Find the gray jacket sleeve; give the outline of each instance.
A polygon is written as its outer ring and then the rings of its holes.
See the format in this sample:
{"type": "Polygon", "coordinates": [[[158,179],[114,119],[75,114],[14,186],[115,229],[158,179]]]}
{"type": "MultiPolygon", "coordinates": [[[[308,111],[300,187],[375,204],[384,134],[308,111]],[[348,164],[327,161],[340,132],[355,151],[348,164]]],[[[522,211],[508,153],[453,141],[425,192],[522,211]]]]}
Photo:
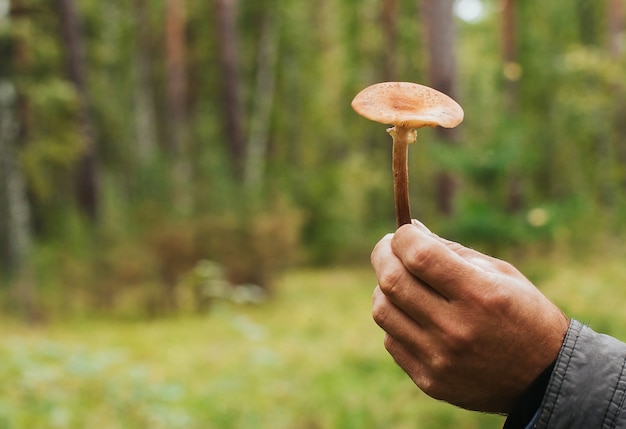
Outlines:
{"type": "Polygon", "coordinates": [[[540,408],[532,426],[536,429],[604,429],[615,428],[626,429],[626,345],[612,337],[597,333],[588,327],[575,320],[571,320],[570,325],[558,357],[540,408]]]}

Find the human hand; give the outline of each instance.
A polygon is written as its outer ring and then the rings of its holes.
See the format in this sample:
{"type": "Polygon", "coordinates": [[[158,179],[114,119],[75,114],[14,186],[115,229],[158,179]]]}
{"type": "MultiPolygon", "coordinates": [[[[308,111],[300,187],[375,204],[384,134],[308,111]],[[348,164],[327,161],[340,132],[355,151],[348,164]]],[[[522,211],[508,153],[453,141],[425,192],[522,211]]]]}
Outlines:
{"type": "Polygon", "coordinates": [[[512,265],[436,236],[415,220],[413,225],[405,225],[382,239],[373,250],[371,259],[379,284],[374,293],[373,304],[373,318],[385,332],[385,347],[399,365],[422,391],[430,396],[467,409],[497,413],[508,413],[513,403],[542,371],[556,359],[569,324],[567,317],[512,265]]]}

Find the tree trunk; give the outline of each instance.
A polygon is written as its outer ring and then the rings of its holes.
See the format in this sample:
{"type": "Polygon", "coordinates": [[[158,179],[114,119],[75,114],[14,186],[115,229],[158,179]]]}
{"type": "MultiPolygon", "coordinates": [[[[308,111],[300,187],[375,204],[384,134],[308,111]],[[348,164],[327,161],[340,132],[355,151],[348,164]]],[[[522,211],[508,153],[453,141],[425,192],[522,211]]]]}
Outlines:
{"type": "MultiPolygon", "coordinates": [[[[626,19],[623,0],[609,0],[607,11],[608,15],[607,19],[608,23],[607,48],[613,61],[619,64],[624,60],[625,49],[626,19]]],[[[615,82],[613,89],[613,97],[615,101],[612,119],[611,142],[618,159],[619,165],[626,165],[626,146],[624,143],[626,140],[626,121],[623,120],[626,115],[626,107],[623,102],[625,96],[626,88],[623,82],[615,82]]],[[[622,177],[618,184],[623,189],[626,185],[626,178],[622,177]]]]}
{"type": "Polygon", "coordinates": [[[609,0],[608,9],[607,7],[608,15],[608,50],[612,57],[617,58],[622,58],[624,53],[625,47],[624,37],[626,29],[624,10],[624,4],[623,0],[609,0]]]}
{"type": "Polygon", "coordinates": [[[0,80],[0,204],[2,216],[0,218],[0,237],[2,237],[2,265],[11,276],[17,273],[24,264],[26,257],[29,252],[31,239],[30,234],[30,209],[26,193],[25,182],[19,164],[17,150],[18,130],[13,109],[16,103],[15,91],[12,84],[7,81],[0,80]]]}
{"type": "Polygon", "coordinates": [[[241,180],[243,176],[245,154],[244,145],[244,122],[241,95],[241,81],[239,69],[239,43],[236,25],[236,0],[213,0],[213,4],[217,44],[218,42],[218,58],[221,86],[221,110],[223,115],[224,135],[227,142],[227,149],[230,156],[233,174],[237,180],[241,180]]]}
{"type": "MultiPolygon", "coordinates": [[[[453,98],[457,98],[457,87],[455,41],[455,30],[453,10],[454,0],[422,0],[422,12],[427,50],[429,57],[429,85],[453,98]]],[[[457,184],[451,173],[443,171],[439,173],[436,179],[437,206],[440,213],[448,216],[454,214],[454,200],[457,184]]],[[[459,143],[458,129],[446,129],[438,127],[435,132],[443,142],[454,145],[459,143]]]]}
{"type": "Polygon", "coordinates": [[[133,0],[135,27],[137,32],[135,54],[135,68],[136,78],[134,99],[135,103],[135,130],[137,149],[137,156],[140,162],[144,162],[154,157],[157,144],[157,125],[153,89],[151,51],[151,30],[146,10],[146,0],[133,0]]]}
{"type": "Polygon", "coordinates": [[[84,144],[83,152],[78,162],[75,181],[77,202],[84,214],[94,221],[98,218],[100,204],[99,197],[100,175],[96,144],[95,130],[90,111],[90,104],[86,86],[86,75],[85,71],[83,39],[81,24],[74,0],[56,0],[60,27],[61,43],[64,50],[66,71],[68,79],[74,85],[78,99],[79,107],[78,116],[78,123],[84,144]]]}
{"type": "MultiPolygon", "coordinates": [[[[517,120],[519,80],[521,76],[521,69],[518,60],[517,14],[516,12],[517,4],[517,0],[501,0],[501,44],[502,48],[501,52],[503,73],[503,92],[505,115],[512,121],[517,120]]],[[[523,206],[523,186],[521,176],[519,171],[514,170],[509,172],[507,191],[507,210],[512,213],[519,212],[523,206]]]]}
{"type": "Polygon", "coordinates": [[[576,0],[576,4],[580,39],[583,44],[592,46],[598,44],[598,24],[597,20],[596,9],[600,4],[601,7],[603,2],[591,0],[576,0]]]}
{"type": "Polygon", "coordinates": [[[259,41],[256,86],[254,100],[254,109],[251,116],[249,136],[247,146],[247,153],[245,175],[245,183],[248,189],[255,191],[259,190],[263,182],[269,139],[271,115],[274,98],[274,91],[277,71],[278,49],[277,31],[274,16],[274,11],[269,10],[264,14],[263,30],[259,41]]]}
{"type": "MultiPolygon", "coordinates": [[[[31,118],[31,103],[27,96],[19,92],[11,81],[15,77],[30,73],[31,57],[29,42],[23,32],[15,32],[12,42],[12,56],[7,59],[12,64],[8,77],[0,76],[0,259],[0,273],[6,275],[5,280],[11,280],[14,285],[11,297],[14,301],[11,309],[30,322],[36,321],[36,289],[30,259],[32,244],[32,217],[26,182],[20,163],[19,152],[21,145],[25,143],[29,137],[32,123],[31,118]]],[[[11,0],[10,20],[27,19],[30,12],[20,0],[11,0]]]]}
{"type": "Polygon", "coordinates": [[[31,214],[26,189],[25,181],[20,168],[17,150],[18,130],[13,112],[16,101],[15,92],[12,85],[5,81],[0,81],[0,205],[1,209],[0,226],[0,238],[2,262],[1,267],[8,274],[7,278],[15,282],[14,295],[16,305],[15,308],[26,321],[35,321],[35,288],[31,265],[29,259],[32,245],[31,228],[31,214]]]}
{"type": "Polygon", "coordinates": [[[167,0],[166,7],[166,38],[165,42],[166,54],[167,88],[167,108],[169,119],[168,149],[173,157],[172,170],[174,186],[175,209],[182,214],[189,214],[192,210],[193,203],[189,187],[191,182],[191,167],[188,161],[187,123],[188,117],[188,94],[186,29],[187,21],[185,0],[167,0]]]}
{"type": "Polygon", "coordinates": [[[168,147],[172,154],[180,154],[183,150],[185,145],[184,141],[185,127],[187,116],[187,87],[186,56],[186,39],[185,35],[186,19],[185,0],[167,0],[166,7],[166,57],[167,79],[167,104],[169,120],[169,130],[168,147]]]}
{"type": "Polygon", "coordinates": [[[517,109],[517,101],[518,83],[520,75],[520,67],[518,61],[516,17],[516,0],[502,0],[501,11],[502,9],[501,22],[501,34],[504,89],[505,107],[508,113],[514,113],[517,109]]]}
{"type": "Polygon", "coordinates": [[[383,48],[384,62],[383,80],[390,81],[395,81],[397,74],[397,53],[398,51],[396,47],[398,42],[397,29],[397,0],[384,0],[382,3],[382,8],[381,15],[384,44],[383,48]]]}

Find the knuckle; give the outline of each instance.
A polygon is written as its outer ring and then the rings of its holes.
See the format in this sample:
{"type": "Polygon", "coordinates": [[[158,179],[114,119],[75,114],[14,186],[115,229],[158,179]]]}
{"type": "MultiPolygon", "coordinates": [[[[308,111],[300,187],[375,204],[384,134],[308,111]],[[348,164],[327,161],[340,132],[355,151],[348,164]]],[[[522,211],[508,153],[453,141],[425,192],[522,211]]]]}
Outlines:
{"type": "Polygon", "coordinates": [[[412,267],[418,270],[418,271],[422,271],[432,265],[436,262],[437,254],[433,246],[427,245],[422,245],[420,246],[415,246],[413,249],[410,262],[412,267]]]}
{"type": "Polygon", "coordinates": [[[495,262],[496,266],[502,271],[507,273],[517,271],[517,270],[513,265],[506,261],[500,259],[496,259],[495,262]]]}
{"type": "Polygon", "coordinates": [[[448,355],[440,353],[430,355],[429,366],[430,370],[431,368],[432,379],[436,379],[443,374],[446,374],[453,366],[453,361],[448,355]]]}
{"type": "MultiPolygon", "coordinates": [[[[456,324],[446,329],[443,336],[446,348],[451,356],[463,355],[475,342],[477,338],[477,333],[472,327],[465,324],[456,324]]],[[[439,368],[448,368],[451,366],[450,361],[451,360],[440,357],[437,362],[439,368]]]]}
{"type": "Polygon", "coordinates": [[[372,251],[370,255],[370,262],[372,266],[375,266],[377,261],[377,257],[380,252],[380,248],[381,244],[380,242],[376,244],[372,251]]]}
{"type": "Polygon", "coordinates": [[[504,274],[504,275],[515,276],[521,275],[517,269],[510,263],[506,261],[498,259],[493,260],[493,264],[497,272],[504,274]]]}
{"type": "Polygon", "coordinates": [[[380,289],[382,290],[385,295],[392,296],[396,294],[403,274],[401,270],[398,269],[384,270],[379,276],[378,280],[380,289]]]}
{"type": "Polygon", "coordinates": [[[372,307],[372,315],[373,319],[379,326],[384,327],[385,323],[388,318],[390,310],[390,307],[387,301],[384,297],[376,297],[373,302],[372,307]]]}
{"type": "Polygon", "coordinates": [[[399,349],[399,345],[398,341],[389,334],[385,334],[385,336],[383,342],[384,346],[387,351],[391,356],[395,356],[399,349]]]}
{"type": "Polygon", "coordinates": [[[467,290],[463,298],[467,304],[476,311],[486,314],[498,314],[496,315],[506,314],[510,309],[514,302],[514,289],[516,288],[511,285],[518,281],[507,276],[493,275],[489,275],[481,279],[481,287],[467,290]]]}
{"type": "Polygon", "coordinates": [[[449,375],[455,364],[455,360],[447,354],[444,353],[431,355],[426,365],[424,365],[422,372],[413,380],[416,384],[424,393],[433,398],[439,400],[445,400],[449,398],[451,388],[449,375]]]}
{"type": "Polygon", "coordinates": [[[395,348],[395,340],[388,334],[386,334],[384,338],[383,343],[385,348],[388,352],[392,352],[390,351],[395,348]]]}
{"type": "Polygon", "coordinates": [[[513,298],[509,289],[507,288],[496,285],[496,287],[490,289],[489,292],[484,294],[480,297],[481,303],[480,303],[484,310],[486,312],[498,314],[508,314],[513,303],[513,298]]]}
{"type": "Polygon", "coordinates": [[[370,261],[372,265],[376,265],[378,261],[379,257],[385,253],[384,249],[388,247],[392,236],[391,234],[388,234],[380,240],[374,247],[370,255],[370,261]]]}
{"type": "Polygon", "coordinates": [[[439,400],[444,400],[446,396],[442,387],[442,383],[438,382],[438,377],[431,375],[422,374],[417,380],[414,380],[417,386],[426,394],[432,398],[439,400]]]}

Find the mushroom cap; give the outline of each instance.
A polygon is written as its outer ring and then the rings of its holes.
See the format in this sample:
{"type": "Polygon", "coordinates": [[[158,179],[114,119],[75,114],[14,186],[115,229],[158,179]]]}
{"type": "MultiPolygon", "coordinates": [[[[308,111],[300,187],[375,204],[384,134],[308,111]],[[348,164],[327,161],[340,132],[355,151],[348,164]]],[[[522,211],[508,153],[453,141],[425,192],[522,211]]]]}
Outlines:
{"type": "Polygon", "coordinates": [[[377,122],[407,128],[420,128],[426,126],[441,126],[445,128],[453,128],[463,121],[464,113],[460,105],[450,97],[436,90],[426,86],[409,82],[382,82],[370,86],[359,92],[351,103],[352,107],[357,113],[366,118],[377,122]]]}

